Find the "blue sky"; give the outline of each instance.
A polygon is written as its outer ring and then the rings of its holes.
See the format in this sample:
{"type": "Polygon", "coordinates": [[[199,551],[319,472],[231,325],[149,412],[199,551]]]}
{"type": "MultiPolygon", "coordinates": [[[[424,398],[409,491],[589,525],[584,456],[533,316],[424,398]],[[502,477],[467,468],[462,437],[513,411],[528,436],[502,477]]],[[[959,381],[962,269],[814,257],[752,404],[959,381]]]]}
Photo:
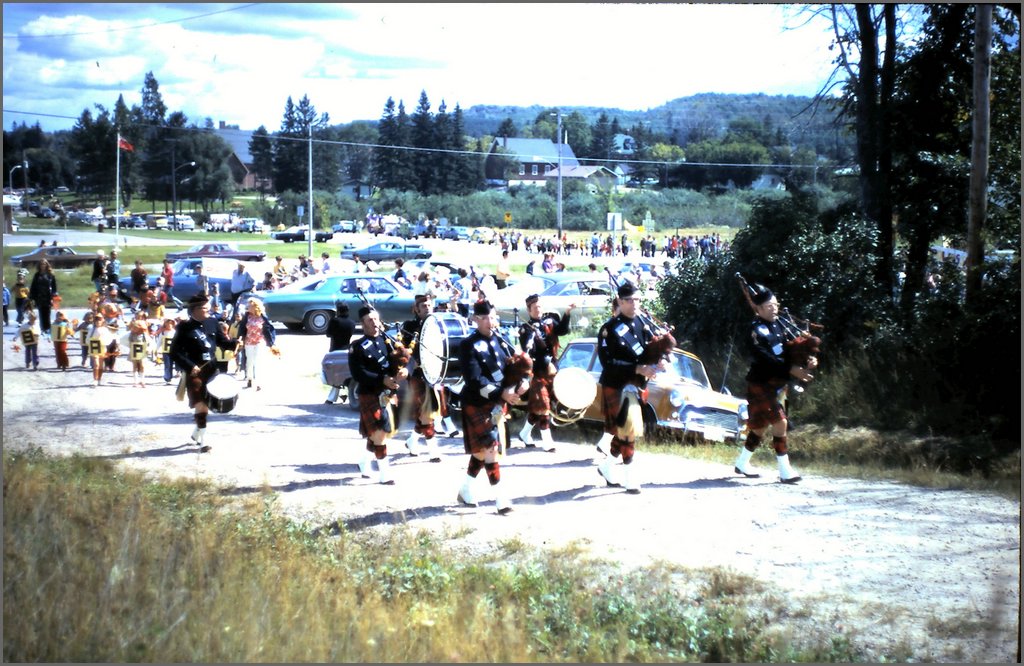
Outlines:
{"type": "Polygon", "coordinates": [[[100,104],[111,110],[120,94],[129,106],[140,103],[145,73],[153,72],[169,110],[183,112],[197,125],[209,118],[252,130],[261,125],[278,130],[287,98],[308,95],[315,108],[336,123],[379,118],[389,96],[413,110],[425,90],[435,112],[442,99],[450,109],[478,105],[604,106],[638,111],[697,93],[815,94],[832,72],[829,25],[816,20],[808,24],[798,5],[634,3],[596,4],[274,4],[63,4],[3,3],[3,124],[38,122],[47,131],[70,128],[84,109],[100,104]]]}

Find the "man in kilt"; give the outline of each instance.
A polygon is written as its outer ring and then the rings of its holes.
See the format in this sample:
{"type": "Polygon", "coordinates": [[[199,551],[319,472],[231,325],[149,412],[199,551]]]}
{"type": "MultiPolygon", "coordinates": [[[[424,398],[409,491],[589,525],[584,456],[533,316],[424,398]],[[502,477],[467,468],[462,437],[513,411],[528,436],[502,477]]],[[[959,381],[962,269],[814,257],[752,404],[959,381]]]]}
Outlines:
{"type": "Polygon", "coordinates": [[[437,448],[435,424],[435,416],[440,417],[444,408],[442,391],[428,384],[425,380],[420,362],[421,347],[417,344],[424,321],[433,313],[433,301],[427,294],[417,294],[415,298],[413,309],[414,318],[403,323],[400,332],[400,339],[407,348],[412,348],[412,361],[415,366],[408,379],[411,412],[414,423],[413,429],[406,441],[406,446],[412,456],[419,455],[418,439],[421,434],[424,438],[430,462],[442,462],[437,448]]]}
{"type": "Polygon", "coordinates": [[[553,379],[556,372],[554,361],[558,356],[559,337],[570,333],[570,312],[576,307],[575,303],[570,304],[564,316],[560,317],[556,314],[542,317],[538,294],[531,294],[525,301],[529,319],[519,328],[519,339],[521,347],[533,360],[533,374],[528,395],[527,415],[519,437],[528,448],[536,446],[532,436],[533,427],[538,428],[546,451],[555,452],[551,431],[551,404],[553,379]]]}
{"type": "Polygon", "coordinates": [[[496,330],[496,323],[491,303],[481,300],[474,303],[472,320],[477,329],[460,343],[458,355],[463,373],[462,410],[464,444],[466,453],[470,454],[466,478],[458,494],[458,502],[470,506],[478,506],[471,488],[481,469],[485,470],[489,482],[495,491],[497,513],[504,515],[512,511],[512,504],[499,484],[501,479],[499,461],[503,423],[509,404],[521,404],[520,396],[528,390],[529,383],[525,380],[514,386],[503,388],[504,370],[509,355],[496,330]]]}
{"type": "Polygon", "coordinates": [[[209,408],[208,403],[207,383],[217,372],[215,357],[215,349],[234,349],[238,341],[228,337],[219,327],[208,333],[204,324],[210,316],[208,296],[201,292],[190,298],[186,306],[190,318],[176,327],[170,346],[169,354],[185,378],[185,384],[189,407],[194,409],[193,417],[195,426],[190,440],[204,453],[212,449],[204,443],[209,408]]]}
{"type": "Polygon", "coordinates": [[[386,439],[396,431],[395,416],[390,406],[399,386],[399,381],[407,377],[407,368],[393,368],[391,354],[377,310],[364,305],[358,313],[363,329],[364,337],[350,346],[349,363],[352,378],[357,384],[357,397],[360,417],[359,432],[366,437],[366,451],[359,463],[361,475],[369,479],[373,459],[377,461],[379,473],[378,479],[381,484],[394,485],[388,465],[386,439]]]}
{"type": "Polygon", "coordinates": [[[769,430],[772,434],[772,445],[775,450],[781,483],[789,484],[797,483],[801,478],[791,467],[788,455],[787,434],[788,420],[781,398],[784,389],[791,378],[808,382],[814,377],[810,373],[817,365],[817,358],[809,357],[806,368],[788,363],[784,354],[785,331],[778,319],[779,303],[771,290],[759,284],[751,286],[751,300],[757,313],[751,324],[747,347],[752,360],[747,376],[748,436],[734,464],[734,471],[748,478],[756,478],[761,475],[748,464],[752,456],[769,430]]]}
{"type": "Polygon", "coordinates": [[[598,470],[609,487],[625,486],[627,493],[634,494],[640,493],[640,485],[634,475],[632,465],[635,452],[637,433],[642,433],[642,409],[647,397],[647,381],[654,377],[661,364],[643,364],[639,362],[654,333],[642,318],[636,317],[636,310],[639,299],[636,287],[627,281],[618,286],[617,295],[620,312],[603,325],[599,332],[598,353],[602,366],[599,382],[601,386],[602,408],[606,430],[614,433],[610,445],[610,456],[600,464],[598,470]],[[623,466],[623,481],[619,482],[614,468],[620,455],[623,466]]]}
{"type": "MultiPolygon", "coordinates": [[[[607,457],[613,437],[614,439],[616,427],[606,419],[603,430],[602,435],[596,445],[597,452],[607,457]]],[[[620,314],[619,304],[617,297],[613,297],[611,303],[612,320],[620,314]]]]}

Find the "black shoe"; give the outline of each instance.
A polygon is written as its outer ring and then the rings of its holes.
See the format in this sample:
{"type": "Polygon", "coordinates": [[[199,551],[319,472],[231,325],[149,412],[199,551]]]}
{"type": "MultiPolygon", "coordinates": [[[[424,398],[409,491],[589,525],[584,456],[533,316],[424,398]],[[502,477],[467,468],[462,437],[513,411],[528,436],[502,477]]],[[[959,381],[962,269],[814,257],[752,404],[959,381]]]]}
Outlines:
{"type": "Polygon", "coordinates": [[[641,490],[638,488],[634,488],[630,489],[627,489],[626,492],[627,494],[636,495],[640,494],[641,490]]]}
{"type": "Polygon", "coordinates": [[[329,400],[325,400],[324,403],[325,404],[329,405],[333,404],[333,402],[329,400]]]}
{"type": "Polygon", "coordinates": [[[462,431],[458,429],[456,429],[448,433],[446,433],[446,436],[450,438],[455,438],[462,437],[462,431]]]}
{"type": "Polygon", "coordinates": [[[442,462],[442,459],[439,457],[432,457],[429,462],[434,463],[438,463],[442,462]]]}
{"type": "Polygon", "coordinates": [[[622,487],[621,484],[612,482],[605,477],[601,469],[598,467],[598,472],[601,477],[605,480],[607,487],[617,488],[622,487]]]}
{"type": "Polygon", "coordinates": [[[200,454],[201,453],[207,453],[211,451],[212,447],[208,445],[201,445],[199,449],[200,454]]]}
{"type": "Polygon", "coordinates": [[[735,474],[739,474],[747,478],[759,478],[761,474],[757,473],[750,473],[741,471],[738,467],[734,467],[735,474]]]}
{"type": "Polygon", "coordinates": [[[800,475],[786,479],[781,479],[780,477],[780,482],[784,484],[795,484],[803,479],[800,475]]]}
{"type": "Polygon", "coordinates": [[[503,507],[496,512],[500,515],[507,515],[513,511],[512,507],[503,507]]]}
{"type": "Polygon", "coordinates": [[[384,485],[391,486],[395,485],[395,481],[392,479],[382,482],[380,482],[380,485],[384,485]]]}

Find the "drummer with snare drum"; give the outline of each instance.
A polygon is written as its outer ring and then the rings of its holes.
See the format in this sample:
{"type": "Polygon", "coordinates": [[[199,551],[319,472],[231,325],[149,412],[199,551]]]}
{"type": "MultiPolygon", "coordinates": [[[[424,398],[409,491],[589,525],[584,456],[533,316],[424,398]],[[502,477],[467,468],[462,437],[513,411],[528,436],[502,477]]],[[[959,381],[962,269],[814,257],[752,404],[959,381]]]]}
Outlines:
{"type": "Polygon", "coordinates": [[[212,337],[204,328],[204,323],[210,316],[209,298],[201,291],[189,300],[186,306],[190,318],[177,326],[171,344],[169,353],[185,378],[189,406],[194,409],[193,417],[195,425],[190,441],[198,447],[201,454],[210,451],[211,447],[203,442],[207,425],[208,403],[207,384],[217,372],[215,361],[215,349],[235,349],[238,341],[230,338],[218,327],[213,329],[212,337]]]}
{"type": "Polygon", "coordinates": [[[557,357],[559,348],[559,337],[570,333],[571,311],[577,307],[575,303],[570,304],[564,316],[553,313],[541,314],[538,294],[531,294],[525,301],[529,318],[519,329],[520,347],[533,358],[533,373],[528,395],[527,416],[519,437],[527,447],[537,446],[531,435],[534,427],[538,428],[546,451],[552,452],[556,449],[551,434],[552,386],[556,370],[554,362],[557,357]]]}

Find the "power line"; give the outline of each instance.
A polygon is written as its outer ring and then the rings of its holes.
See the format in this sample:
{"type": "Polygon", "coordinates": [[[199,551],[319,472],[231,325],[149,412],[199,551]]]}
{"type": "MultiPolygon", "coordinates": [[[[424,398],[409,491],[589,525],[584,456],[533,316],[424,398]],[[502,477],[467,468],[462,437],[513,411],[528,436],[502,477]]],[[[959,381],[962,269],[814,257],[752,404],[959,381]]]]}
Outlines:
{"type": "Polygon", "coordinates": [[[10,33],[4,33],[4,39],[37,39],[60,38],[104,34],[137,30],[170,24],[180,23],[216,15],[240,10],[255,6],[261,3],[248,4],[178,19],[172,19],[158,22],[141,24],[119,28],[109,28],[93,31],[57,34],[44,34],[38,35],[10,33]]]}

